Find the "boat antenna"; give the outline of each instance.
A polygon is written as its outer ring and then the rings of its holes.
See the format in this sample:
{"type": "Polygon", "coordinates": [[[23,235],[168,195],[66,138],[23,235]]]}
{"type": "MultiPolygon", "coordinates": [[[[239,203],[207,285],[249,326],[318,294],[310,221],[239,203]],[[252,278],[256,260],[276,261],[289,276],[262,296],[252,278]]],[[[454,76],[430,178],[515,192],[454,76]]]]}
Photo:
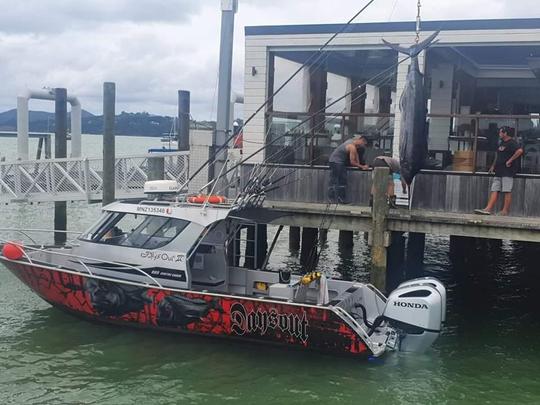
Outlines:
{"type": "MultiPolygon", "coordinates": [[[[348,21],[344,24],[340,30],[336,32],[319,48],[317,52],[311,55],[287,80],[265,100],[263,104],[259,106],[257,110],[249,116],[247,120],[244,121],[238,132],[242,131],[248,123],[252,121],[259,112],[264,108],[309,64],[315,63],[319,62],[324,50],[333,42],[335,38],[346,30],[353,22],[359,16],[376,0],[371,0],[363,7],[348,21]],[[317,59],[314,62],[313,59],[317,59]]],[[[236,134],[234,133],[227,138],[223,144],[213,152],[211,157],[204,163],[190,176],[181,189],[182,189],[192,180],[208,165],[213,162],[222,150],[235,138],[236,134]]]]}

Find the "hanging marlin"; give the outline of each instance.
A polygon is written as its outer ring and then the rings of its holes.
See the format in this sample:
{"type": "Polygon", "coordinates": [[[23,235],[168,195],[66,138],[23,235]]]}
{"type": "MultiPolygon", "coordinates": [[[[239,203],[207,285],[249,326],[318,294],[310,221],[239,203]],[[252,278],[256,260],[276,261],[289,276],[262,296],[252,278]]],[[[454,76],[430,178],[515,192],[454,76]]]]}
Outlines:
{"type": "Polygon", "coordinates": [[[422,42],[416,44],[407,49],[383,40],[386,45],[399,52],[407,55],[411,57],[411,62],[408,73],[404,90],[400,102],[401,119],[400,142],[400,153],[401,175],[409,186],[415,175],[423,168],[428,152],[428,138],[426,122],[427,114],[427,99],[424,81],[424,77],[420,71],[417,58],[419,53],[433,44],[440,31],[437,31],[422,42]]]}

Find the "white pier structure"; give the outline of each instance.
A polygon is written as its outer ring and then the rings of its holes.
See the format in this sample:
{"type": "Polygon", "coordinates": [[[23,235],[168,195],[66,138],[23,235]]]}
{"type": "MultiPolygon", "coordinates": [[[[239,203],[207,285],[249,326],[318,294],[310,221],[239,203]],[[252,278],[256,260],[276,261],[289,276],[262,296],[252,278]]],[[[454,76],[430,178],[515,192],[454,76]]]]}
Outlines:
{"type": "MultiPolygon", "coordinates": [[[[21,160],[29,160],[29,155],[28,139],[29,135],[29,99],[52,100],[56,98],[53,90],[32,90],[17,98],[17,136],[18,140],[17,145],[18,158],[21,160]]],[[[81,157],[82,150],[81,145],[82,123],[82,107],[77,97],[68,94],[67,100],[71,105],[71,157],[81,157]]]]}
{"type": "MultiPolygon", "coordinates": [[[[98,201],[102,199],[103,183],[103,160],[99,158],[68,158],[66,159],[50,159],[30,161],[20,161],[8,163],[0,163],[0,203],[21,202],[87,201],[98,201]]],[[[164,159],[163,179],[177,180],[179,184],[185,184],[189,176],[189,152],[158,153],[132,156],[117,157],[115,165],[115,179],[116,189],[115,194],[117,199],[135,199],[144,197],[144,184],[148,179],[152,165],[148,163],[153,159],[164,159]]]]}

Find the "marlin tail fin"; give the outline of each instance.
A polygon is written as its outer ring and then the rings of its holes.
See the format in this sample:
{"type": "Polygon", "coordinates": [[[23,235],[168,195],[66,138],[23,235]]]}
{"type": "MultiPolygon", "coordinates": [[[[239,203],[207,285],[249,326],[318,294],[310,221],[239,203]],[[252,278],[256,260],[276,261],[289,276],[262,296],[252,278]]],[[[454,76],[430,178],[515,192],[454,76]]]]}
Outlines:
{"type": "Polygon", "coordinates": [[[439,41],[434,41],[441,31],[437,31],[431,35],[423,41],[408,48],[402,47],[398,45],[389,43],[389,42],[383,39],[382,40],[387,46],[395,50],[400,53],[405,54],[413,58],[417,56],[421,52],[439,41]]]}

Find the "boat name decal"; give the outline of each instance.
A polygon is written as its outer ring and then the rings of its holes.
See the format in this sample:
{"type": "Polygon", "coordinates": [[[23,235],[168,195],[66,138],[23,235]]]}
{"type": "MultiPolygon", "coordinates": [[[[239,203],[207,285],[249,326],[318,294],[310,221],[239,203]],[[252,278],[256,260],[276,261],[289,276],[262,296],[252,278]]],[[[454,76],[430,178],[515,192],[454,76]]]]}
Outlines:
{"type": "Polygon", "coordinates": [[[407,302],[403,302],[395,301],[393,306],[397,306],[405,308],[422,309],[429,309],[427,305],[425,304],[411,303],[407,302]]]}
{"type": "Polygon", "coordinates": [[[185,254],[172,254],[164,252],[149,251],[145,251],[141,253],[141,258],[156,261],[160,260],[165,261],[176,263],[183,263],[185,259],[185,254]]]}
{"type": "Polygon", "coordinates": [[[169,215],[172,214],[172,208],[168,207],[159,207],[141,206],[137,206],[137,212],[148,213],[161,214],[165,214],[169,215]]]}
{"type": "Polygon", "coordinates": [[[246,333],[259,333],[261,336],[266,334],[268,329],[278,329],[289,334],[294,337],[299,338],[302,342],[306,342],[308,338],[307,330],[308,322],[305,312],[300,316],[296,314],[280,314],[274,308],[268,311],[259,309],[248,313],[243,305],[239,303],[234,303],[231,307],[230,315],[232,324],[231,328],[233,332],[240,336],[246,333]]]}

